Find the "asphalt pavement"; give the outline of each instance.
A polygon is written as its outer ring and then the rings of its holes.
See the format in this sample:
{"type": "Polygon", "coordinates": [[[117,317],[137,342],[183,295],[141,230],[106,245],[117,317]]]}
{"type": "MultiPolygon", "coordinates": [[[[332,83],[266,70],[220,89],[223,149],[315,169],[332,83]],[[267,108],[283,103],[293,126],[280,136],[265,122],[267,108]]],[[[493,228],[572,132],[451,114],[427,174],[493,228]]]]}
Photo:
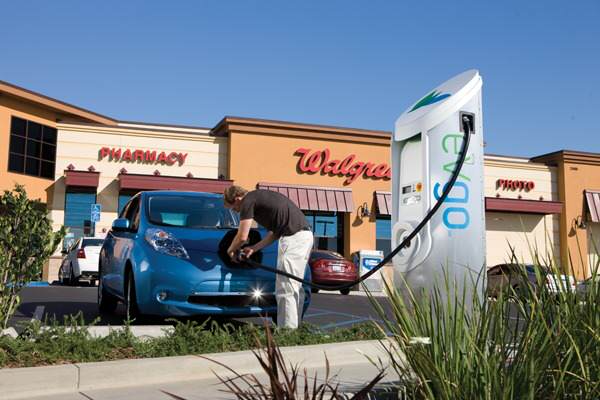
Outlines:
{"type": "MultiPolygon", "coordinates": [[[[125,317],[124,309],[121,303],[113,315],[99,315],[96,302],[97,287],[72,287],[57,285],[51,285],[46,287],[26,287],[21,293],[21,303],[10,324],[18,330],[21,325],[33,319],[44,321],[54,319],[62,323],[66,317],[81,314],[85,324],[89,324],[93,322],[97,325],[122,325],[125,317]]],[[[368,321],[376,320],[380,318],[373,308],[368,297],[362,292],[353,292],[349,295],[342,295],[336,292],[312,294],[312,302],[305,315],[305,321],[327,330],[342,327],[347,327],[368,321]]],[[[259,318],[240,318],[233,320],[220,318],[220,320],[237,323],[263,323],[259,318]]],[[[173,323],[162,318],[153,318],[148,322],[154,325],[168,325],[173,323]]],[[[390,307],[385,297],[378,295],[375,299],[389,311],[390,307]]]]}

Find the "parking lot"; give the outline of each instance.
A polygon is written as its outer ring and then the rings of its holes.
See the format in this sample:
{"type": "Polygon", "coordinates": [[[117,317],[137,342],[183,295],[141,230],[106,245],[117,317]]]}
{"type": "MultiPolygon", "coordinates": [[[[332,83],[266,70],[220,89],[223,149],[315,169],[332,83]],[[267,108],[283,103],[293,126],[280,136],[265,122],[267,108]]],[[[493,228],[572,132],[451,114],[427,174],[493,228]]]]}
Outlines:
{"type": "MultiPolygon", "coordinates": [[[[24,288],[21,294],[21,303],[10,324],[17,329],[25,323],[33,319],[44,321],[53,319],[62,322],[66,316],[81,313],[85,323],[89,324],[95,321],[97,325],[123,325],[125,314],[121,304],[114,315],[99,315],[96,301],[97,287],[84,286],[72,287],[57,285],[51,285],[46,287],[30,287],[24,288]]],[[[368,298],[362,292],[353,292],[349,295],[342,295],[337,292],[312,294],[312,302],[305,315],[305,321],[326,330],[350,326],[364,322],[379,319],[368,298]]],[[[248,323],[261,323],[260,318],[242,318],[233,320],[221,319],[225,322],[248,323]]],[[[153,318],[143,322],[156,325],[173,323],[161,318],[153,318]]],[[[389,311],[389,306],[384,296],[377,296],[376,300],[389,311]]]]}

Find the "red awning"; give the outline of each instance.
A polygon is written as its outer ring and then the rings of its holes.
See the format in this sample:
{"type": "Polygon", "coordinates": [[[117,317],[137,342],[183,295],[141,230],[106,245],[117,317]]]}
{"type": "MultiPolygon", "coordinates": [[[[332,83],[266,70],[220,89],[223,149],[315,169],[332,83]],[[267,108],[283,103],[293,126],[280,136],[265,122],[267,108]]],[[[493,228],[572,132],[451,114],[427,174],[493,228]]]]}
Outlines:
{"type": "Polygon", "coordinates": [[[259,182],[256,188],[275,191],[285,195],[301,209],[308,211],[323,211],[354,212],[354,207],[352,193],[352,189],[308,186],[259,182]]]}
{"type": "Polygon", "coordinates": [[[99,180],[100,172],[83,171],[69,170],[64,170],[65,180],[65,185],[68,187],[80,187],[97,188],[99,184],[99,180]]]}
{"type": "Polygon", "coordinates": [[[390,192],[378,191],[374,191],[375,200],[375,204],[377,208],[377,213],[380,215],[391,215],[392,211],[392,195],[390,192]]]}
{"type": "Polygon", "coordinates": [[[232,185],[232,180],[223,180],[199,178],[194,178],[167,176],[162,176],[135,174],[118,174],[119,190],[173,190],[223,193],[224,189],[232,185]]]}
{"type": "Polygon", "coordinates": [[[515,199],[503,198],[485,197],[485,210],[488,211],[515,212],[537,214],[560,214],[562,211],[563,203],[554,201],[541,201],[535,200],[515,199]]]}
{"type": "Polygon", "coordinates": [[[585,190],[585,195],[587,204],[591,217],[592,222],[600,222],[600,191],[585,190]]]}

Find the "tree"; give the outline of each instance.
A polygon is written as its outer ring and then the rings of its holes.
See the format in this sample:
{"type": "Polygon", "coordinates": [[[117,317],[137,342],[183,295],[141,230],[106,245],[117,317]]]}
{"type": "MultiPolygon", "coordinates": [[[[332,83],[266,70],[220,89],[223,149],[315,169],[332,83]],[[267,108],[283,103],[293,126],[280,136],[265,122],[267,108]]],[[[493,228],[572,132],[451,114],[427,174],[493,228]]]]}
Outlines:
{"type": "Polygon", "coordinates": [[[5,191],[0,197],[0,325],[4,330],[7,326],[9,319],[14,313],[20,302],[19,292],[26,284],[40,276],[43,265],[55,251],[65,234],[64,226],[59,231],[54,232],[45,205],[38,200],[29,200],[25,188],[21,185],[16,185],[13,191],[5,191]]]}

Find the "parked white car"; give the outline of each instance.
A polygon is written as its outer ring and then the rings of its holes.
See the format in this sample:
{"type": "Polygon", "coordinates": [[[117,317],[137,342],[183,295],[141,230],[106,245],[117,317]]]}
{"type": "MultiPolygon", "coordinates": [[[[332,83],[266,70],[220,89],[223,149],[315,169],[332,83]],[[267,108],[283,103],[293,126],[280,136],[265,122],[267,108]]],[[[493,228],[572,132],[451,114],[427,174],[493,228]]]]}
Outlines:
{"type": "MultiPolygon", "coordinates": [[[[592,286],[596,285],[596,288],[600,287],[600,275],[595,275],[591,277],[590,277],[585,280],[578,283],[577,286],[576,291],[579,296],[584,297],[592,290],[592,286]]],[[[598,289],[596,289],[595,293],[598,293],[598,289]]]]}
{"type": "Polygon", "coordinates": [[[64,257],[59,272],[59,280],[62,284],[71,285],[77,285],[81,279],[85,280],[89,280],[91,284],[95,285],[98,277],[99,254],[105,238],[95,237],[84,237],[79,239],[67,249],[63,251],[64,257]]]}

